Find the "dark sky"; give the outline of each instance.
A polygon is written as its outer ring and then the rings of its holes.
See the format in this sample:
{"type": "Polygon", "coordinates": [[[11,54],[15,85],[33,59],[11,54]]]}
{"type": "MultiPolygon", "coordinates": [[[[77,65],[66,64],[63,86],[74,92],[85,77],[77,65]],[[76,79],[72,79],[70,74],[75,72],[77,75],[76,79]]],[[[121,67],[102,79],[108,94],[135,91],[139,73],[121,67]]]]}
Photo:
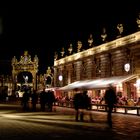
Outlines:
{"type": "Polygon", "coordinates": [[[102,28],[106,26],[111,41],[115,36],[115,29],[117,23],[125,23],[126,35],[135,31],[135,24],[137,14],[140,12],[140,8],[138,3],[132,3],[128,2],[125,4],[121,4],[119,1],[110,3],[100,2],[97,3],[86,1],[86,3],[82,2],[77,3],[73,2],[66,1],[65,3],[60,2],[44,3],[33,3],[27,4],[21,3],[17,6],[5,7],[0,7],[0,16],[2,20],[2,24],[3,30],[0,36],[0,73],[11,73],[11,60],[14,55],[18,58],[23,54],[24,50],[28,50],[33,57],[36,53],[39,58],[39,73],[45,73],[47,66],[53,66],[54,56],[53,58],[54,51],[60,51],[61,47],[67,48],[70,43],[74,43],[78,41],[78,40],[87,41],[89,34],[92,33],[96,45],[100,44],[99,40],[99,36],[102,28]]]}

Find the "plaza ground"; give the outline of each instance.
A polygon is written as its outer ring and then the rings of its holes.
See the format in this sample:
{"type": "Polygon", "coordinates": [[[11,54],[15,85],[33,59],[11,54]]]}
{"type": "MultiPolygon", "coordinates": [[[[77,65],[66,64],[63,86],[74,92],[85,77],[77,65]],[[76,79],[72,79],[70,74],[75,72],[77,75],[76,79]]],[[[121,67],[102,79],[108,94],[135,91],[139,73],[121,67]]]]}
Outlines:
{"type": "Polygon", "coordinates": [[[140,116],[134,115],[123,114],[115,113],[112,114],[113,120],[113,128],[109,128],[107,123],[106,122],[106,112],[104,112],[92,111],[92,113],[94,121],[92,122],[89,121],[89,115],[85,116],[85,121],[83,122],[75,122],[74,109],[71,108],[57,107],[54,108],[53,112],[46,112],[48,111],[43,112],[39,111],[38,107],[38,111],[34,112],[30,111],[23,111],[20,105],[10,104],[0,104],[0,140],[25,140],[29,139],[40,140],[50,140],[55,139],[59,140],[59,139],[63,140],[78,139],[84,140],[83,139],[94,139],[100,140],[104,139],[115,140],[122,140],[127,139],[132,140],[136,140],[140,139],[140,116]]]}

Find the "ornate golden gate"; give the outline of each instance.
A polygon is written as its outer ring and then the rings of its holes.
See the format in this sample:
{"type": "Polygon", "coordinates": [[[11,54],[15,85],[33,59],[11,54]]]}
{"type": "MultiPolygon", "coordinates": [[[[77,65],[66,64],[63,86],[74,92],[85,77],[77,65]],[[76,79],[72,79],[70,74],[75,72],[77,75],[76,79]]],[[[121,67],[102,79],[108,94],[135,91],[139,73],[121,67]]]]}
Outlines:
{"type": "MultiPolygon", "coordinates": [[[[32,81],[33,82],[29,83],[28,84],[32,85],[33,89],[37,89],[37,80],[38,64],[39,61],[37,56],[36,54],[32,62],[31,57],[28,53],[28,51],[24,51],[24,55],[22,56],[20,56],[20,60],[18,61],[15,56],[13,57],[12,62],[12,76],[14,83],[15,87],[14,85],[14,89],[15,91],[18,83],[17,79],[17,75],[18,77],[19,73],[24,72],[30,72],[32,75],[32,81]]],[[[23,77],[25,81],[25,83],[26,85],[28,81],[28,77],[26,76],[27,77],[23,77]]]]}

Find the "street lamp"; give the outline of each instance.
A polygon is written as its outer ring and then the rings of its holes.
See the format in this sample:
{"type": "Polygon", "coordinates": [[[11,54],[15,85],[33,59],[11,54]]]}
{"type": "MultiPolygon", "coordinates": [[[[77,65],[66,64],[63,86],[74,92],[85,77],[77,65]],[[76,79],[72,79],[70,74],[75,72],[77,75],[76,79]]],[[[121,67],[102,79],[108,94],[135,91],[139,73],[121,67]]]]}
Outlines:
{"type": "Polygon", "coordinates": [[[58,78],[60,82],[61,81],[63,80],[63,76],[61,75],[60,74],[58,78]]]}
{"type": "Polygon", "coordinates": [[[124,66],[125,71],[128,72],[130,71],[130,64],[128,63],[127,62],[124,66]]]}
{"type": "Polygon", "coordinates": [[[60,86],[62,86],[62,84],[63,76],[61,75],[60,74],[58,78],[59,80],[60,86]]]}

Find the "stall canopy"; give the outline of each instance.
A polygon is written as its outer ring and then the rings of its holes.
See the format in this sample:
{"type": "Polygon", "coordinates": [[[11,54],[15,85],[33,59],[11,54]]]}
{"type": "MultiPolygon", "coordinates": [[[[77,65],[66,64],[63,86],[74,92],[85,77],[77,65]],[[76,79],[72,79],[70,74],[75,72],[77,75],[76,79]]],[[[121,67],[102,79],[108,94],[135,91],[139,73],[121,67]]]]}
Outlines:
{"type": "Polygon", "coordinates": [[[136,75],[129,75],[125,76],[117,76],[105,78],[95,79],[89,80],[77,81],[65,86],[60,88],[59,90],[63,90],[65,91],[72,90],[76,88],[83,89],[100,89],[107,88],[111,83],[111,85],[115,85],[121,83],[129,81],[136,78],[138,76],[136,75]]]}

